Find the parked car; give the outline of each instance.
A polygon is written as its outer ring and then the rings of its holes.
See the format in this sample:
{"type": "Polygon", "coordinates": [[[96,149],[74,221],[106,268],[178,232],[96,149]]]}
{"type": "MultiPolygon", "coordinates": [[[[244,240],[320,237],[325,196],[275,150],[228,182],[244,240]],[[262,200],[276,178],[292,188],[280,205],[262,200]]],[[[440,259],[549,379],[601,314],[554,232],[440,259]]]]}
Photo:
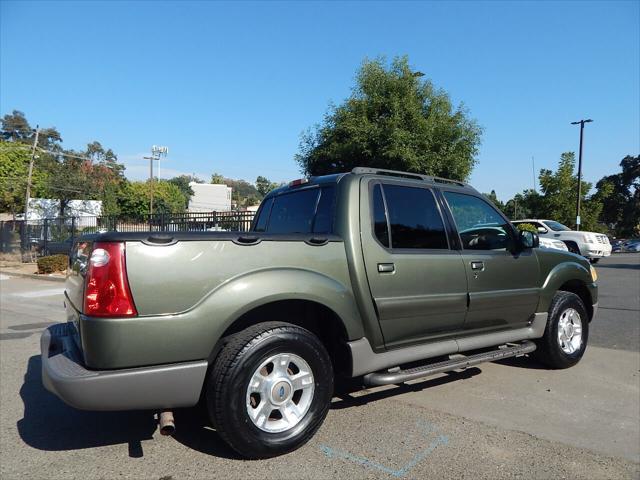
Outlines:
{"type": "Polygon", "coordinates": [[[560,240],[557,240],[544,237],[539,237],[539,244],[540,248],[547,248],[560,250],[565,251],[569,251],[568,248],[564,242],[560,240]]]}
{"type": "Polygon", "coordinates": [[[537,227],[540,238],[544,238],[559,239],[565,243],[570,252],[581,255],[588,259],[591,263],[597,263],[600,259],[611,255],[611,246],[606,235],[594,232],[574,231],[562,224],[553,220],[531,219],[513,221],[514,224],[526,223],[531,224],[537,227]]]}
{"type": "Polygon", "coordinates": [[[624,242],[623,240],[615,239],[617,240],[610,241],[612,249],[612,253],[618,253],[622,251],[622,246],[624,242]]]}
{"type": "Polygon", "coordinates": [[[640,240],[638,239],[634,239],[626,241],[622,244],[621,249],[622,252],[632,253],[640,252],[640,240]]]}
{"type": "Polygon", "coordinates": [[[577,364],[585,352],[590,324],[598,307],[597,273],[585,258],[559,250],[539,249],[536,232],[519,232],[480,192],[461,182],[390,170],[356,168],[352,172],[295,181],[268,194],[259,208],[250,232],[180,232],[106,233],[78,238],[64,289],[68,322],[48,327],[41,339],[43,385],[73,407],[90,410],[158,410],[161,434],[173,432],[171,409],[196,405],[201,399],[219,436],[245,458],[265,458],[295,450],[311,438],[326,417],[337,380],[354,378],[368,386],[395,384],[503,358],[532,354],[550,368],[563,369],[577,364]]]}

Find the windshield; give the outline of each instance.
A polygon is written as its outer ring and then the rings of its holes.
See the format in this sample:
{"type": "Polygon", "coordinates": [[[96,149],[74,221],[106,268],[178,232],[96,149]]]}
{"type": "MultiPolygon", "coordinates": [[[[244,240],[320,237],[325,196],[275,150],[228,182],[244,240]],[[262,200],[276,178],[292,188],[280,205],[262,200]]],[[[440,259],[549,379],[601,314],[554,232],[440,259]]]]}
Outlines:
{"type": "Polygon", "coordinates": [[[558,222],[552,221],[545,221],[545,223],[551,230],[558,231],[571,231],[571,229],[564,225],[558,222]]]}

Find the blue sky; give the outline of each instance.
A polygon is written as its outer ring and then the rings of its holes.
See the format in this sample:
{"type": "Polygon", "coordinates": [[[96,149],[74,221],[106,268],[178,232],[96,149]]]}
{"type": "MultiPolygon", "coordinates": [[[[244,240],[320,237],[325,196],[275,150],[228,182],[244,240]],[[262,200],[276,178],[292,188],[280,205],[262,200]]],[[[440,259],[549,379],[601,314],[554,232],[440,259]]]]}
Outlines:
{"type": "Polygon", "coordinates": [[[148,166],[141,158],[156,143],[171,148],[161,176],[194,172],[208,177],[212,171],[252,181],[260,174],[281,182],[301,176],[293,159],[301,132],[321,120],[330,101],[338,103],[349,95],[358,66],[365,57],[408,55],[413,66],[449,92],[455,103],[462,101],[485,130],[478,162],[470,181],[483,192],[495,189],[502,200],[533,185],[532,155],[537,168],[554,168],[561,152],[578,149],[578,129],[569,122],[590,116],[595,122],[586,126],[584,178],[592,182],[616,171],[623,156],[640,152],[640,2],[508,2],[173,2],[110,2],[2,1],[0,5],[0,114],[19,108],[33,124],[58,127],[67,148],[81,148],[94,138],[117,152],[131,178],[145,178],[148,166]]]}

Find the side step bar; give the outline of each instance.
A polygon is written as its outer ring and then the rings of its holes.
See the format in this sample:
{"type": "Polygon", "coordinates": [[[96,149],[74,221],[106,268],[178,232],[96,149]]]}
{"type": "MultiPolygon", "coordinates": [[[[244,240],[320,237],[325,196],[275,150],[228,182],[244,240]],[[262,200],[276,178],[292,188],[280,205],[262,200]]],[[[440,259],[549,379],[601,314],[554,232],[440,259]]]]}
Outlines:
{"type": "Polygon", "coordinates": [[[400,383],[416,379],[459,369],[463,369],[486,362],[494,361],[512,357],[521,356],[536,350],[536,344],[531,341],[525,341],[519,344],[506,345],[491,351],[479,353],[467,356],[463,355],[456,355],[451,359],[404,370],[397,370],[376,372],[368,374],[364,376],[364,383],[368,386],[379,386],[400,383]]]}

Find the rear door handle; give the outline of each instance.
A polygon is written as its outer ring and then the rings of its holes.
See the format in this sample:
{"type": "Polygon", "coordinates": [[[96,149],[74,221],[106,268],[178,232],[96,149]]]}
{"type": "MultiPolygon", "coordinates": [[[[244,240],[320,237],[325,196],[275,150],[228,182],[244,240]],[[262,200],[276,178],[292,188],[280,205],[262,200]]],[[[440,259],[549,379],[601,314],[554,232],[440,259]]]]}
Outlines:
{"type": "Polygon", "coordinates": [[[482,261],[472,261],[471,264],[471,269],[473,270],[477,270],[481,271],[484,270],[484,262],[482,261]]]}
{"type": "Polygon", "coordinates": [[[395,265],[392,263],[379,263],[377,267],[378,267],[378,272],[381,273],[393,273],[395,270],[395,265]]]}

